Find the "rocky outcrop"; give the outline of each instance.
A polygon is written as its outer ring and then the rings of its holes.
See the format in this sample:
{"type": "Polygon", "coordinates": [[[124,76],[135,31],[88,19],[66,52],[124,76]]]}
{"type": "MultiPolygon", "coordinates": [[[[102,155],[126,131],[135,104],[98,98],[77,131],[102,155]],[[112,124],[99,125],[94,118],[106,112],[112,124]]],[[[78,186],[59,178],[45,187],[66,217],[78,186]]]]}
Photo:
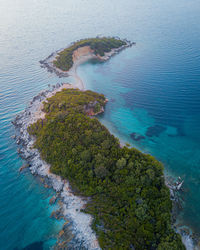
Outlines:
{"type": "Polygon", "coordinates": [[[183,242],[186,247],[186,249],[192,250],[193,249],[198,249],[196,247],[200,238],[200,236],[193,233],[191,229],[179,223],[177,219],[179,215],[183,208],[183,204],[184,202],[182,194],[185,192],[184,185],[184,181],[181,177],[175,178],[171,176],[165,176],[165,183],[168,188],[169,188],[170,192],[170,197],[172,201],[173,206],[172,207],[172,221],[175,231],[179,233],[181,235],[182,239],[183,242]]]}
{"type": "Polygon", "coordinates": [[[84,106],[84,110],[87,115],[90,116],[94,116],[104,112],[104,107],[97,101],[93,102],[91,102],[87,105],[84,106]]]}
{"type": "Polygon", "coordinates": [[[130,137],[135,141],[140,141],[146,138],[142,135],[138,134],[134,132],[130,134],[130,137]]]}
{"type": "Polygon", "coordinates": [[[50,205],[53,205],[56,201],[58,197],[58,195],[56,195],[52,197],[49,202],[50,205]]]}
{"type": "Polygon", "coordinates": [[[58,53],[62,51],[64,49],[61,49],[51,54],[46,58],[44,60],[40,60],[39,63],[40,63],[42,68],[46,68],[48,72],[53,73],[55,73],[59,78],[64,77],[68,77],[69,75],[68,73],[59,69],[54,66],[53,61],[57,58],[55,57],[59,54],[58,53]]]}
{"type": "Polygon", "coordinates": [[[51,217],[56,219],[59,220],[64,219],[64,214],[62,208],[61,208],[57,210],[52,212],[51,215],[51,217]]]}
{"type": "Polygon", "coordinates": [[[105,53],[105,55],[103,56],[97,55],[97,59],[99,59],[101,61],[106,61],[108,60],[113,56],[117,54],[121,51],[129,47],[133,47],[132,46],[137,44],[134,42],[129,41],[126,39],[122,40],[126,42],[126,44],[118,48],[113,49],[109,52],[105,53]]]}
{"type": "Polygon", "coordinates": [[[29,167],[29,165],[27,164],[25,164],[20,167],[19,172],[21,172],[25,169],[29,167]]]}

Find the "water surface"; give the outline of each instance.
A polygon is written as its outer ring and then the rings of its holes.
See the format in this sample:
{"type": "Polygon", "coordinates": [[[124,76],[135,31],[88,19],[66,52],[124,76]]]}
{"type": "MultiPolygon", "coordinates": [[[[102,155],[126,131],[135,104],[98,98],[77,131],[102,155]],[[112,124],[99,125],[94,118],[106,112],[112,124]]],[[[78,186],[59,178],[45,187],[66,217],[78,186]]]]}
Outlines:
{"type": "Polygon", "coordinates": [[[166,1],[156,0],[147,0],[143,1],[135,0],[120,1],[72,0],[67,1],[55,0],[34,1],[16,0],[1,0],[0,17],[0,117],[0,198],[0,249],[8,249],[21,248],[35,242],[44,242],[47,249],[54,242],[56,233],[60,230],[61,224],[49,217],[53,208],[48,203],[53,192],[44,188],[37,179],[30,175],[28,171],[22,175],[17,171],[23,163],[17,153],[17,147],[11,137],[14,133],[14,129],[11,123],[17,113],[24,109],[28,102],[42,89],[47,88],[48,84],[69,81],[65,79],[61,79],[41,68],[38,62],[59,48],[65,47],[71,42],[80,38],[93,37],[101,34],[110,36],[115,35],[135,41],[137,45],[124,51],[104,64],[87,63],[79,67],[79,73],[86,83],[87,88],[104,93],[109,99],[105,114],[100,120],[105,124],[123,140],[131,143],[145,152],[151,153],[164,163],[165,171],[184,178],[187,191],[184,195],[185,201],[184,209],[179,218],[200,233],[200,214],[199,210],[200,202],[199,178],[200,174],[200,129],[199,125],[200,117],[200,24],[199,14],[200,10],[199,0],[170,0],[166,1]],[[146,137],[138,141],[133,140],[133,135],[146,137]]]}

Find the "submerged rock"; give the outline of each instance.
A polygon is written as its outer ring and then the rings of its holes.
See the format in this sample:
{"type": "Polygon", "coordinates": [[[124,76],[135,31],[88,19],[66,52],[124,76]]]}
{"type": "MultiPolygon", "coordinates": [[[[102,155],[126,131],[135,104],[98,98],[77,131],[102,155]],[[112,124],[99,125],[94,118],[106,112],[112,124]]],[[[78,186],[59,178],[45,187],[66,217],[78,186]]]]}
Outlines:
{"type": "Polygon", "coordinates": [[[146,136],[151,137],[155,136],[157,137],[163,132],[166,130],[166,127],[159,125],[154,125],[156,126],[152,126],[147,129],[146,136]]]}
{"type": "Polygon", "coordinates": [[[59,233],[59,238],[61,238],[64,234],[64,230],[61,230],[59,233]]]}
{"type": "Polygon", "coordinates": [[[64,217],[62,208],[61,208],[57,210],[52,212],[50,217],[54,218],[58,220],[65,218],[64,217]]]}
{"type": "Polygon", "coordinates": [[[24,164],[26,165],[22,165],[19,170],[19,172],[20,172],[29,167],[29,164],[24,164]]]}
{"type": "Polygon", "coordinates": [[[130,134],[131,138],[135,141],[139,141],[145,139],[145,136],[138,134],[134,132],[130,134]]]}
{"type": "Polygon", "coordinates": [[[54,196],[50,199],[49,204],[51,204],[51,205],[55,203],[57,199],[57,196],[54,196]]]}
{"type": "MultiPolygon", "coordinates": [[[[41,241],[36,242],[32,243],[21,249],[22,250],[43,250],[43,242],[41,241]]],[[[16,250],[19,250],[19,248],[16,248],[16,250]]]]}

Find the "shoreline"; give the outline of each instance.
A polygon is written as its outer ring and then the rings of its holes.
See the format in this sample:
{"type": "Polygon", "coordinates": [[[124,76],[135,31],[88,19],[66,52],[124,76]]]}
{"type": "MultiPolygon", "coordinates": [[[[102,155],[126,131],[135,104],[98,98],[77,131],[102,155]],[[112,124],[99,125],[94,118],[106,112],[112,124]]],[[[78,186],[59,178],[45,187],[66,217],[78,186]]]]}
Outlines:
{"type": "Polygon", "coordinates": [[[85,53],[79,53],[82,54],[75,57],[74,54],[81,48],[90,47],[88,46],[81,47],[74,51],[73,56],[73,65],[68,71],[64,71],[56,67],[53,63],[54,59],[55,60],[59,53],[76,43],[76,41],[65,48],[60,49],[56,51],[51,54],[46,58],[44,60],[40,60],[39,63],[40,63],[42,68],[46,68],[48,72],[53,73],[55,73],[59,78],[71,76],[76,80],[75,86],[79,88],[79,89],[84,91],[85,87],[82,80],[77,74],[77,67],[82,64],[92,59],[95,59],[101,62],[104,62],[108,60],[112,57],[117,54],[121,51],[136,44],[136,43],[128,41],[129,40],[124,39],[123,41],[127,43],[126,44],[118,48],[111,49],[111,51],[109,52],[105,52],[104,55],[105,56],[95,55],[91,49],[90,50],[86,50],[85,53]]]}
{"type": "MultiPolygon", "coordinates": [[[[168,188],[170,192],[170,198],[172,202],[172,213],[171,211],[172,219],[172,225],[176,232],[181,235],[182,241],[186,247],[187,250],[199,250],[198,246],[199,238],[200,240],[199,235],[197,235],[193,229],[183,223],[183,221],[180,222],[177,217],[178,213],[182,211],[182,201],[180,197],[180,192],[184,192],[184,180],[172,175],[171,173],[165,173],[164,171],[165,184],[168,188]]],[[[105,124],[103,121],[103,125],[110,131],[110,133],[117,137],[120,141],[120,145],[125,146],[125,145],[127,141],[115,128],[111,127],[112,125],[107,120],[105,124]]],[[[141,148],[135,147],[134,143],[132,143],[131,146],[137,148],[137,149],[145,154],[150,154],[146,151],[143,151],[141,148]]]]}
{"type": "MultiPolygon", "coordinates": [[[[27,129],[30,124],[34,123],[39,119],[44,119],[45,114],[42,110],[42,102],[54,95],[56,92],[60,91],[64,88],[77,88],[84,92],[85,88],[84,83],[77,73],[77,69],[79,65],[92,59],[96,59],[100,61],[107,61],[111,57],[128,46],[124,45],[118,49],[114,49],[110,52],[105,54],[105,56],[100,58],[92,53],[81,55],[75,60],[73,65],[70,70],[65,72],[55,67],[52,60],[55,59],[59,51],[53,53],[43,61],[41,62],[42,66],[41,67],[47,68],[48,71],[56,73],[60,77],[64,77],[71,76],[75,79],[75,83],[73,85],[69,84],[58,84],[52,88],[53,89],[40,92],[36,97],[34,97],[30,104],[21,114],[17,116],[14,122],[13,122],[17,130],[19,130],[20,134],[16,139],[18,145],[23,146],[19,151],[20,155],[28,162],[31,173],[40,177],[45,178],[45,182],[48,187],[53,188],[57,193],[56,200],[59,196],[62,202],[62,206],[60,213],[67,221],[70,220],[70,223],[65,223],[62,230],[61,229],[62,234],[58,236],[58,247],[62,245],[63,242],[68,242],[70,245],[69,241],[63,241],[63,234],[68,233],[68,226],[72,227],[72,235],[73,244],[81,243],[81,245],[87,244],[87,249],[100,249],[96,235],[91,228],[92,216],[79,211],[86,205],[88,199],[86,198],[75,196],[70,188],[68,181],[62,179],[60,176],[50,173],[50,166],[40,158],[40,154],[37,150],[32,148],[35,140],[28,134],[27,129]]],[[[189,247],[192,245],[191,235],[187,234],[183,229],[182,232],[178,231],[181,235],[185,246],[187,240],[189,243],[189,247]]],[[[171,187],[171,183],[165,183],[169,189],[172,196],[174,189],[179,190],[178,186],[180,183],[171,187]]],[[[186,248],[189,249],[194,249],[192,248],[186,248]]]]}
{"type": "MultiPolygon", "coordinates": [[[[182,241],[184,244],[187,250],[199,250],[199,235],[197,235],[193,229],[183,223],[183,221],[180,222],[177,217],[178,213],[182,211],[182,201],[180,198],[180,192],[184,192],[184,180],[175,176],[173,176],[170,172],[166,173],[164,172],[165,185],[167,186],[170,192],[170,198],[172,202],[172,213],[171,211],[172,219],[172,225],[174,229],[177,233],[181,235],[182,241]]],[[[112,134],[120,140],[120,144],[121,146],[125,146],[127,141],[115,128],[111,127],[112,125],[107,120],[105,124],[103,121],[103,124],[110,132],[112,134]]],[[[132,142],[131,146],[136,148],[140,151],[145,154],[150,154],[146,151],[141,150],[143,149],[136,147],[132,142]]]]}
{"type": "MultiPolygon", "coordinates": [[[[43,119],[45,114],[42,110],[43,105],[42,103],[48,98],[65,88],[75,88],[72,84],[58,84],[54,86],[50,90],[42,91],[36,96],[32,100],[25,110],[18,115],[13,122],[16,132],[15,140],[19,147],[18,152],[22,158],[26,160],[27,164],[26,168],[29,168],[30,172],[40,178],[45,187],[52,188],[56,191],[56,196],[50,200],[50,204],[54,204],[58,198],[61,201],[60,208],[52,213],[52,217],[59,219],[63,218],[66,222],[64,223],[63,227],[58,236],[58,241],[55,247],[59,249],[64,244],[70,247],[84,247],[87,249],[97,250],[101,249],[98,242],[95,232],[91,229],[92,216],[81,211],[87,203],[89,198],[74,195],[73,191],[71,190],[69,182],[50,172],[50,165],[41,159],[39,151],[33,148],[35,140],[28,132],[27,129],[30,124],[35,123],[39,119],[43,119]]],[[[19,169],[20,173],[23,169],[19,169]]]]}
{"type": "MultiPolygon", "coordinates": [[[[93,250],[101,249],[98,243],[97,237],[91,226],[93,219],[91,215],[80,212],[85,206],[89,199],[89,198],[74,195],[73,191],[70,187],[69,182],[50,172],[50,165],[41,159],[39,151],[33,148],[35,140],[28,132],[27,129],[30,124],[34,123],[39,119],[44,119],[45,114],[42,110],[44,101],[54,95],[58,92],[65,88],[77,88],[75,84],[64,83],[60,84],[58,83],[50,89],[42,91],[36,96],[32,100],[25,110],[18,115],[13,122],[16,130],[15,139],[20,148],[19,148],[18,152],[27,163],[26,168],[28,168],[32,174],[38,176],[46,188],[53,188],[56,192],[56,196],[51,197],[50,204],[54,204],[58,198],[61,202],[60,209],[56,210],[52,216],[58,219],[62,218],[66,221],[63,226],[63,227],[58,236],[58,242],[56,243],[56,247],[60,247],[64,244],[80,245],[93,250]]],[[[176,222],[178,221],[173,221],[174,228],[181,236],[185,246],[187,246],[186,249],[196,249],[194,246],[194,240],[188,227],[181,225],[180,230],[176,222]]],[[[172,185],[172,182],[166,180],[166,176],[165,175],[166,184],[170,191],[170,195],[174,206],[177,205],[176,194],[179,190],[177,184],[172,185]]],[[[21,172],[26,167],[22,167],[19,171],[21,172]]],[[[171,214],[175,217],[177,214],[171,214]]]]}

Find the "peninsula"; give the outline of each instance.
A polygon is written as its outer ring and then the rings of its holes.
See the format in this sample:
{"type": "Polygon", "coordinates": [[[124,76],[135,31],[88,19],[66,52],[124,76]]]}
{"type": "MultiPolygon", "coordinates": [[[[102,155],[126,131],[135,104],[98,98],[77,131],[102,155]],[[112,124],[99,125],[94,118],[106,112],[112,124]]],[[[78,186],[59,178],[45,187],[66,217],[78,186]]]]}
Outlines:
{"type": "MultiPolygon", "coordinates": [[[[20,132],[17,139],[21,146],[20,153],[29,162],[31,172],[45,178],[45,182],[56,190],[66,207],[72,205],[69,201],[69,195],[76,204],[75,194],[87,200],[81,203],[72,213],[72,209],[62,213],[75,221],[77,230],[83,234],[84,241],[88,240],[84,246],[88,249],[171,249],[186,249],[182,243],[180,235],[175,232],[172,226],[171,216],[172,204],[169,190],[165,183],[162,164],[153,157],[128,146],[120,146],[119,140],[111,134],[106,127],[102,125],[95,116],[103,111],[107,101],[105,95],[78,88],[69,84],[57,85],[50,91],[44,91],[34,98],[29,107],[20,115],[16,119],[14,123],[20,132]],[[86,216],[83,223],[80,218],[74,215],[77,211],[86,216]],[[83,227],[84,222],[89,227],[83,227]],[[92,237],[92,244],[88,243],[92,237]]],[[[75,43],[68,48],[50,56],[40,63],[57,74],[69,73],[74,66],[78,58],[86,56],[86,58],[98,58],[98,60],[105,60],[118,51],[132,44],[123,40],[112,38],[85,39],[75,43]]],[[[63,249],[71,240],[64,238],[66,225],[64,226],[57,245],[57,249],[63,249]]]]}

